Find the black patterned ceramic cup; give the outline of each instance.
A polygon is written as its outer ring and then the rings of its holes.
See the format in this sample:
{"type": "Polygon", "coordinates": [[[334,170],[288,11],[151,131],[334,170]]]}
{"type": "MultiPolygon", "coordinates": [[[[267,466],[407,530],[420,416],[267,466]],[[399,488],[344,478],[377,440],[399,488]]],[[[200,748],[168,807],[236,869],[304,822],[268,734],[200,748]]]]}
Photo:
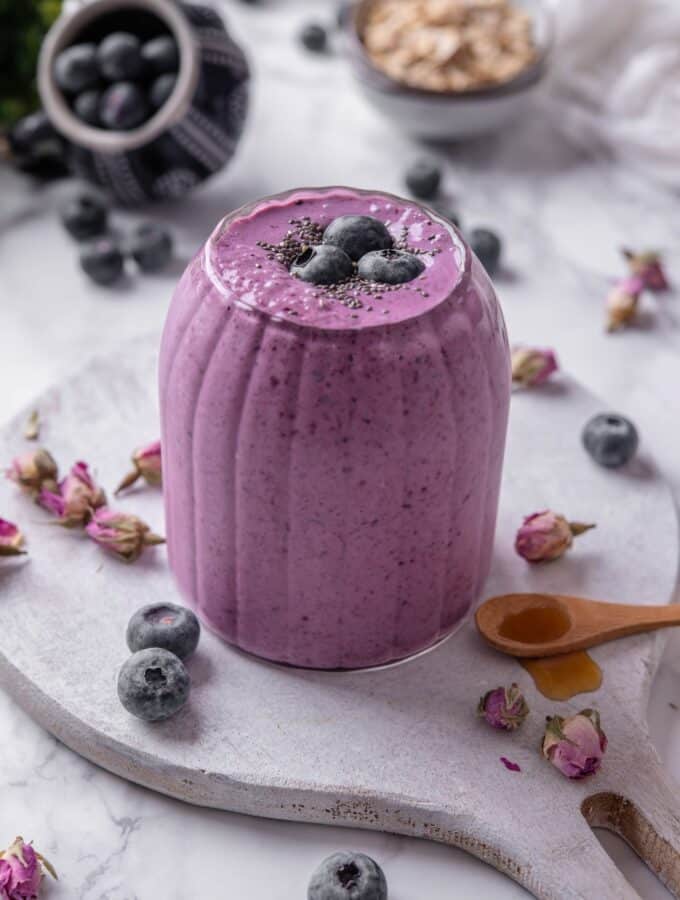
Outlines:
{"type": "Polygon", "coordinates": [[[149,201],[179,198],[225,165],[234,154],[247,114],[249,70],[245,54],[229,35],[221,17],[210,8],[164,0],[96,0],[62,16],[51,29],[43,45],[39,63],[38,82],[44,109],[56,129],[69,143],[69,160],[77,174],[113,194],[124,205],[138,205],[149,201]],[[144,40],[166,32],[174,36],[179,52],[179,69],[174,89],[160,109],[138,127],[127,131],[113,131],[87,125],[76,116],[54,78],[55,61],[60,52],[75,43],[97,41],[114,31],[130,31],[144,40]]]}

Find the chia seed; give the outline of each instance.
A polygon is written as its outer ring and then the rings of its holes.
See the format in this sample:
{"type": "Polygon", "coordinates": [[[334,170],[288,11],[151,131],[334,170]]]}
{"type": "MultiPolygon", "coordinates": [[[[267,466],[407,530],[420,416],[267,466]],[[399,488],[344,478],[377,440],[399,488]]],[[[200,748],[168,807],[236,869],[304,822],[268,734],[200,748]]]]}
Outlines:
{"type": "MultiPolygon", "coordinates": [[[[280,242],[272,243],[263,240],[257,241],[257,245],[266,251],[266,260],[277,262],[289,270],[293,263],[312,248],[323,243],[324,227],[305,216],[301,218],[291,218],[288,223],[291,227],[280,242]]],[[[322,294],[315,293],[314,297],[319,299],[319,305],[325,309],[325,300],[335,301],[353,310],[362,309],[364,305],[359,297],[360,293],[374,299],[384,299],[385,294],[392,293],[402,288],[401,284],[392,285],[370,281],[359,276],[355,268],[354,274],[344,280],[322,288],[322,294]]],[[[438,249],[426,249],[411,247],[408,242],[408,227],[402,227],[399,238],[395,242],[393,251],[386,251],[396,257],[396,251],[404,251],[416,255],[427,255],[434,256],[442,251],[438,249]]],[[[366,309],[371,312],[374,308],[370,306],[366,309]]],[[[384,310],[382,314],[389,314],[389,310],[384,310]]],[[[354,313],[352,318],[359,318],[354,313]]],[[[283,310],[292,314],[289,309],[283,310]]],[[[423,290],[417,289],[420,294],[423,290]]]]}

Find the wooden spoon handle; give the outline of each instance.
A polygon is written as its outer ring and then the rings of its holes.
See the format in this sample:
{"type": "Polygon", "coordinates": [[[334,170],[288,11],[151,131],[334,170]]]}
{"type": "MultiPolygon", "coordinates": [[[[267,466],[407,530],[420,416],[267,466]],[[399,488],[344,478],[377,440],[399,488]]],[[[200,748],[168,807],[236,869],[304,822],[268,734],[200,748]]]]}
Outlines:
{"type": "MultiPolygon", "coordinates": [[[[594,632],[592,646],[601,642],[667,627],[680,626],[680,605],[650,606],[639,606],[622,604],[600,603],[592,604],[588,605],[588,622],[584,629],[594,632]]],[[[577,640],[580,628],[576,625],[570,636],[577,640]]],[[[586,649],[584,645],[574,649],[586,649]]]]}

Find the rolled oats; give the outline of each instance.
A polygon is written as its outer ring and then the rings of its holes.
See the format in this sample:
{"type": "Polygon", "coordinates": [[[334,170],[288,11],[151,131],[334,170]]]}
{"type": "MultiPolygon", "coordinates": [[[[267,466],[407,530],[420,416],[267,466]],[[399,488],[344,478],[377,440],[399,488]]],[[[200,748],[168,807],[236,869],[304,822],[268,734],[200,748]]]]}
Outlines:
{"type": "Polygon", "coordinates": [[[362,37],[368,54],[377,68],[396,80],[410,86],[441,92],[462,92],[502,84],[514,78],[535,61],[536,54],[531,17],[507,0],[375,0],[369,6],[362,37]]]}

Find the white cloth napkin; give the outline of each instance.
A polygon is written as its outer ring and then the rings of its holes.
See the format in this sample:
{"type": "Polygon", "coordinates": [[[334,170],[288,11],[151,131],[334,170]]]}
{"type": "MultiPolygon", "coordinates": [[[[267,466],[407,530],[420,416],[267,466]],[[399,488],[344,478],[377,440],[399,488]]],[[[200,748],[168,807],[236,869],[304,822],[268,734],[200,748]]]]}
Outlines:
{"type": "Polygon", "coordinates": [[[549,111],[558,126],[568,138],[590,148],[595,144],[604,145],[618,158],[670,185],[680,187],[680,0],[551,0],[555,12],[557,35],[547,98],[549,111]]]}

